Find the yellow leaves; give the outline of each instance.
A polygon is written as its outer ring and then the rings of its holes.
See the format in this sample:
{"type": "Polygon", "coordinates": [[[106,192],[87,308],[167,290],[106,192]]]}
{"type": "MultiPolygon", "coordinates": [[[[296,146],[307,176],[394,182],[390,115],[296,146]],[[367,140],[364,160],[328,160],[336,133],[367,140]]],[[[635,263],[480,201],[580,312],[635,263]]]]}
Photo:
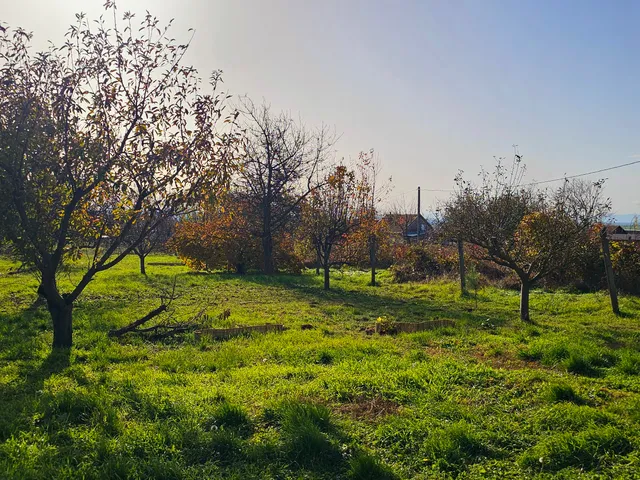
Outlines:
{"type": "Polygon", "coordinates": [[[144,124],[138,124],[137,126],[136,124],[135,131],[136,135],[139,135],[146,134],[148,130],[146,125],[144,124]]]}

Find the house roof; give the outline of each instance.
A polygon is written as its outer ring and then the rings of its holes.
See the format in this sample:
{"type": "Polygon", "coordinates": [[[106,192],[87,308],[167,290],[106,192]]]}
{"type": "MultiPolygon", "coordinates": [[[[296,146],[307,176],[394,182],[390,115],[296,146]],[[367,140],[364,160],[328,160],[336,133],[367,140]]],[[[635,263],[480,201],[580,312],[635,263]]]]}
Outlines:
{"type": "MultiPolygon", "coordinates": [[[[387,214],[382,217],[389,223],[389,225],[393,228],[402,232],[407,236],[417,236],[417,215],[414,213],[408,213],[406,214],[387,214]]],[[[433,228],[423,215],[420,215],[421,234],[424,234],[433,228]]]]}
{"type": "MultiPolygon", "coordinates": [[[[416,213],[407,213],[405,214],[401,213],[399,214],[385,214],[382,218],[386,220],[390,223],[395,223],[400,224],[408,221],[409,224],[416,221],[416,213]]],[[[420,214],[421,222],[425,224],[429,224],[426,218],[420,214]]]]}
{"type": "Polygon", "coordinates": [[[606,228],[606,233],[610,235],[613,234],[624,234],[628,232],[622,227],[618,225],[608,225],[604,228],[606,228]]]}

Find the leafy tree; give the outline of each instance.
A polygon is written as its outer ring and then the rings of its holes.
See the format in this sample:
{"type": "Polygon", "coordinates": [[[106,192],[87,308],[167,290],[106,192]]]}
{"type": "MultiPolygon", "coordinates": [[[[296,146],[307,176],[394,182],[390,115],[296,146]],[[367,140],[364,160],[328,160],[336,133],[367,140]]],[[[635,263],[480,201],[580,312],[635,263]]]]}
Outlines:
{"type": "MultiPolygon", "coordinates": [[[[260,239],[250,234],[251,226],[256,224],[256,213],[251,207],[251,203],[247,196],[235,191],[220,196],[214,201],[210,202],[197,214],[191,215],[177,224],[175,233],[169,243],[170,246],[191,269],[208,271],[224,268],[243,275],[250,269],[259,269],[263,265],[260,239]]],[[[290,273],[301,273],[302,262],[294,251],[293,236],[285,231],[278,233],[274,238],[274,257],[281,268],[290,273]]]]}
{"type": "Polygon", "coordinates": [[[338,165],[323,179],[322,186],[314,190],[303,207],[303,216],[302,230],[309,239],[324,272],[324,290],[330,290],[330,276],[331,256],[335,245],[342,240],[347,233],[355,227],[362,212],[362,198],[361,194],[363,190],[357,181],[355,172],[342,165],[338,165]]]}
{"type": "MultiPolygon", "coordinates": [[[[353,205],[344,206],[356,210],[352,213],[354,218],[343,231],[339,239],[331,240],[331,259],[329,263],[339,262],[360,267],[370,267],[372,275],[372,285],[375,285],[376,267],[381,260],[390,264],[392,256],[391,232],[388,223],[377,215],[377,206],[389,190],[391,180],[383,185],[379,185],[380,164],[375,159],[373,150],[359,153],[358,160],[354,163],[353,171],[349,171],[350,181],[355,189],[352,195],[355,201],[353,205]]],[[[336,186],[327,183],[330,179],[335,177],[335,171],[319,182],[319,190],[330,189],[319,196],[323,199],[326,195],[335,193],[330,190],[336,186]]],[[[321,249],[311,246],[317,261],[317,272],[327,261],[321,253],[321,249]]],[[[309,230],[308,219],[311,215],[308,208],[304,213],[307,231],[309,230]]]]}
{"type": "Polygon", "coordinates": [[[394,249],[391,230],[388,221],[384,218],[378,218],[373,215],[363,215],[359,222],[350,232],[346,234],[343,241],[337,246],[336,257],[347,264],[356,266],[365,269],[372,268],[372,246],[375,246],[374,266],[385,265],[390,265],[393,261],[394,249]],[[375,245],[371,245],[372,238],[375,238],[375,245]]]}
{"type": "Polygon", "coordinates": [[[40,276],[39,294],[45,298],[53,323],[53,347],[70,347],[72,343],[72,314],[74,303],[95,275],[116,265],[168,219],[189,212],[203,197],[225,188],[236,157],[233,150],[237,140],[233,127],[235,116],[224,118],[224,95],[216,91],[221,73],[212,74],[209,89],[205,92],[195,69],[181,63],[189,44],[179,45],[168,36],[170,24],[164,27],[149,13],[135,26],[133,14],[125,13],[120,18],[112,1],[104,5],[114,20],[91,22],[80,13],[68,32],[64,44],[41,53],[33,53],[30,47],[32,35],[20,29],[0,31],[0,231],[20,256],[35,266],[40,276]],[[86,269],[76,283],[61,288],[57,279],[66,261],[87,254],[86,269]]]}
{"type": "Polygon", "coordinates": [[[219,268],[233,268],[237,273],[244,274],[248,268],[259,268],[261,258],[259,241],[248,233],[250,223],[249,206],[246,198],[237,194],[228,194],[219,198],[196,217],[194,216],[177,224],[175,234],[169,244],[187,264],[191,268],[197,270],[211,270],[219,268]]]}
{"type": "Polygon", "coordinates": [[[384,184],[379,184],[379,179],[381,168],[380,162],[376,158],[373,149],[367,152],[360,152],[357,167],[363,207],[359,225],[360,233],[365,235],[371,273],[371,285],[376,286],[376,269],[380,247],[387,248],[388,234],[389,233],[386,222],[377,219],[378,205],[391,188],[391,178],[384,184]]]}
{"type": "Polygon", "coordinates": [[[274,236],[289,226],[301,204],[317,186],[316,178],[322,165],[329,155],[335,140],[324,127],[313,133],[284,113],[274,115],[266,103],[258,106],[246,98],[241,109],[245,123],[245,132],[243,165],[239,177],[239,187],[250,197],[252,208],[260,214],[257,224],[252,226],[251,233],[261,240],[263,255],[263,268],[265,273],[270,274],[275,272],[274,251],[274,236]]]}
{"type": "Polygon", "coordinates": [[[640,244],[633,242],[612,242],[611,246],[612,256],[612,264],[615,274],[617,287],[624,292],[637,295],[640,294],[640,244]]]}
{"type": "Polygon", "coordinates": [[[539,190],[522,182],[525,169],[520,156],[516,154],[511,168],[505,168],[500,159],[493,174],[482,172],[480,185],[476,186],[464,180],[461,173],[456,179],[457,190],[442,210],[444,231],[447,238],[458,238],[482,248],[486,259],[515,272],[521,282],[520,316],[523,321],[529,321],[529,289],[538,281],[556,271],[560,271],[574,262],[593,224],[600,221],[609,209],[609,201],[602,198],[602,182],[588,183],[580,181],[567,181],[559,188],[553,191],[539,190]]]}

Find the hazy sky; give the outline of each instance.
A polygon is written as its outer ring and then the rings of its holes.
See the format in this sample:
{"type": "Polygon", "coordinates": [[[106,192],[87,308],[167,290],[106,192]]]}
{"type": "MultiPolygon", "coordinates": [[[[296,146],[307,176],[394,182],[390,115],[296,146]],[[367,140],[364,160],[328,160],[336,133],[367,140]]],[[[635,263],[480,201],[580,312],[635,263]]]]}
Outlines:
{"type": "MultiPolygon", "coordinates": [[[[175,17],[174,38],[188,40],[188,27],[197,29],[187,60],[206,76],[213,68],[223,69],[226,88],[235,94],[246,94],[258,100],[264,97],[275,107],[301,116],[309,126],[326,122],[342,134],[337,155],[354,158],[360,150],[376,149],[388,175],[393,175],[394,197],[422,186],[425,209],[448,194],[424,191],[428,189],[449,189],[459,168],[474,177],[481,165],[491,168],[494,156],[511,156],[512,144],[518,144],[528,166],[527,180],[543,180],[640,160],[640,2],[634,1],[441,1],[362,1],[120,0],[118,9],[142,13],[147,9],[164,21],[175,17]]],[[[44,46],[47,40],[58,42],[77,11],[84,11],[94,18],[102,12],[102,0],[1,0],[0,21],[34,31],[36,44],[44,46]]],[[[612,199],[616,214],[640,212],[640,164],[589,178],[607,177],[606,192],[612,199]]]]}

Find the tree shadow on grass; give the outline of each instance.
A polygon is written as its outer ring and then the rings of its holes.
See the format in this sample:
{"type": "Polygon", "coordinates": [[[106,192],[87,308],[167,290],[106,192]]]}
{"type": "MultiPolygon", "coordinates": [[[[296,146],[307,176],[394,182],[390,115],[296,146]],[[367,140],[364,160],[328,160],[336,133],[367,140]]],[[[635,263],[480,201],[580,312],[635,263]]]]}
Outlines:
{"type": "MultiPolygon", "coordinates": [[[[389,314],[394,316],[397,321],[411,321],[416,322],[440,319],[449,319],[471,326],[478,326],[487,319],[487,315],[469,310],[465,304],[454,305],[450,304],[442,305],[424,298],[417,298],[405,299],[382,293],[380,288],[366,286],[363,290],[349,288],[339,284],[334,286],[328,291],[324,290],[318,280],[308,275],[299,276],[279,275],[270,276],[260,275],[246,275],[238,278],[246,282],[284,289],[298,300],[306,301],[330,315],[335,307],[353,307],[363,316],[370,319],[389,314]]],[[[496,312],[492,317],[492,322],[499,326],[505,324],[511,317],[505,312],[496,312]]]]}
{"type": "Polygon", "coordinates": [[[42,391],[46,380],[51,376],[61,372],[70,366],[70,349],[54,349],[42,360],[26,360],[13,362],[18,368],[13,380],[0,384],[0,442],[4,441],[12,435],[29,428],[31,421],[38,406],[38,392],[42,391]]]}
{"type": "Polygon", "coordinates": [[[0,361],[4,360],[6,361],[23,359],[29,357],[33,354],[33,343],[42,332],[50,328],[51,320],[46,308],[40,308],[44,306],[38,297],[31,305],[19,313],[13,314],[0,314],[0,361]]]}
{"type": "MultiPolygon", "coordinates": [[[[402,298],[386,292],[383,288],[361,284],[351,284],[347,281],[341,280],[335,281],[328,292],[323,289],[321,276],[307,274],[299,275],[278,274],[270,276],[257,273],[240,275],[227,272],[187,272],[178,276],[180,288],[185,288],[181,280],[196,277],[211,280],[212,288],[220,287],[221,292],[227,282],[233,282],[235,288],[242,284],[260,286],[285,292],[290,300],[306,302],[328,318],[336,315],[336,308],[345,307],[353,309],[354,321],[367,319],[374,320],[380,316],[389,316],[398,321],[419,322],[440,319],[448,319],[456,321],[462,325],[479,326],[487,319],[487,313],[471,309],[467,303],[448,300],[439,302],[423,297],[402,298]]],[[[496,310],[490,313],[493,325],[502,326],[517,316],[517,311],[496,310]]],[[[168,282],[174,277],[159,275],[155,279],[162,283],[168,282]]],[[[270,292],[268,303],[278,298],[276,292],[270,292]]],[[[258,297],[252,297],[251,301],[257,305],[261,303],[258,297]]],[[[478,301],[485,303],[484,297],[479,296],[478,301]]],[[[281,301],[286,305],[287,298],[282,296],[281,301]]],[[[199,287],[207,287],[203,282],[199,287]]]]}
{"type": "Polygon", "coordinates": [[[42,390],[47,378],[66,369],[70,364],[70,349],[53,349],[42,359],[43,341],[42,333],[51,328],[51,319],[40,298],[36,298],[32,304],[19,313],[13,314],[0,314],[0,366],[3,370],[5,381],[0,384],[0,443],[23,427],[26,429],[28,420],[33,414],[37,405],[36,393],[42,390]]]}

